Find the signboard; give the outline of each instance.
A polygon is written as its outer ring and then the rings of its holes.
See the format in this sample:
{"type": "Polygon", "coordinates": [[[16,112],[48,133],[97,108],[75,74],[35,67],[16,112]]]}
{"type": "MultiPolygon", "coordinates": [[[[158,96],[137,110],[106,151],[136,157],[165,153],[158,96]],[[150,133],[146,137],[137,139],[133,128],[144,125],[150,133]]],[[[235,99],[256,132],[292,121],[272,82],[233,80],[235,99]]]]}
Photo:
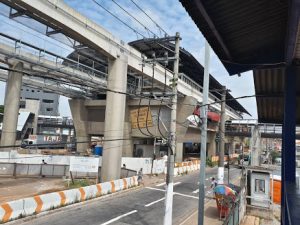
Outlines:
{"type": "Polygon", "coordinates": [[[146,128],[146,126],[151,127],[153,126],[152,117],[151,111],[149,107],[140,107],[142,108],[131,110],[130,109],[131,126],[133,129],[137,129],[138,127],[138,122],[140,128],[146,128]],[[148,118],[147,116],[148,113],[148,118]]]}
{"type": "Polygon", "coordinates": [[[77,157],[74,156],[70,157],[70,172],[98,172],[99,162],[99,158],[83,157],[77,157]]]}
{"type": "Polygon", "coordinates": [[[29,138],[27,139],[34,140],[42,141],[43,140],[45,142],[60,142],[62,141],[62,137],[61,136],[45,135],[29,135],[29,138]]]}

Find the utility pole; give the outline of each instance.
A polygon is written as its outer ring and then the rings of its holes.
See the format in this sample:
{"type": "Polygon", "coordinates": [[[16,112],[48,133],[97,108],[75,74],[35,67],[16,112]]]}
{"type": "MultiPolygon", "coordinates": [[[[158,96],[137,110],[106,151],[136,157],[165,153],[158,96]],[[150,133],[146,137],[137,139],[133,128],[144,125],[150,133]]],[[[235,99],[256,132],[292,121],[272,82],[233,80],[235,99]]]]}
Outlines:
{"type": "Polygon", "coordinates": [[[200,170],[199,191],[199,196],[198,217],[198,225],[204,225],[204,211],[205,189],[205,179],[206,173],[205,175],[206,163],[206,156],[207,134],[207,116],[208,106],[209,82],[209,75],[210,53],[210,47],[207,41],[205,43],[205,61],[204,70],[203,91],[203,100],[201,108],[201,112],[200,115],[202,119],[201,132],[201,153],[200,170]]]}
{"type": "Polygon", "coordinates": [[[166,183],[165,206],[164,225],[172,225],[172,220],[173,198],[173,188],[174,166],[174,155],[176,151],[176,131],[177,97],[177,85],[178,81],[179,63],[179,52],[180,36],[179,32],[176,32],[175,41],[175,54],[174,69],[173,67],[174,73],[172,83],[172,94],[173,92],[172,99],[171,117],[170,132],[170,136],[168,154],[167,170],[166,183]]]}
{"type": "Polygon", "coordinates": [[[225,86],[223,86],[221,96],[221,118],[219,130],[220,136],[220,149],[219,153],[218,172],[218,182],[219,184],[223,184],[224,182],[224,157],[225,139],[225,113],[226,99],[226,95],[227,91],[225,86]]]}

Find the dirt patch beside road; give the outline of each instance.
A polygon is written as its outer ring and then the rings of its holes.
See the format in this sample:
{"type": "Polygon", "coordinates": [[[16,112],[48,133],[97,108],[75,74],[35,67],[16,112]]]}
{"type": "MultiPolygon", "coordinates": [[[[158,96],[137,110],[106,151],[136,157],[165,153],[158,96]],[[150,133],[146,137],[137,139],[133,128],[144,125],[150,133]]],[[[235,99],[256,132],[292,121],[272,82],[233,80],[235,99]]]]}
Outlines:
{"type": "Polygon", "coordinates": [[[16,178],[18,179],[10,178],[0,178],[0,204],[6,202],[36,195],[63,190],[65,189],[65,183],[62,179],[52,178],[16,178]]]}

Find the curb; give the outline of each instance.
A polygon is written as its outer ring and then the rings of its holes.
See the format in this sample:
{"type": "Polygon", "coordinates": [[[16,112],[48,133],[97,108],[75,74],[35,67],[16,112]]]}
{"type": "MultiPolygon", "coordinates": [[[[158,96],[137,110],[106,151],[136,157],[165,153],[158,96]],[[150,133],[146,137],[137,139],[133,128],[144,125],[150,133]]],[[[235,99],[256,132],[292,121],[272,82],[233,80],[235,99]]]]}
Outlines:
{"type": "Polygon", "coordinates": [[[0,223],[4,223],[8,222],[12,220],[19,219],[30,216],[35,216],[38,214],[46,214],[51,211],[55,211],[54,209],[70,207],[71,206],[77,205],[76,203],[84,204],[88,200],[93,199],[98,200],[100,196],[101,198],[111,196],[123,190],[127,190],[135,187],[138,185],[136,176],[132,177],[126,178],[84,187],[62,191],[45,194],[4,203],[0,205],[0,223]]]}

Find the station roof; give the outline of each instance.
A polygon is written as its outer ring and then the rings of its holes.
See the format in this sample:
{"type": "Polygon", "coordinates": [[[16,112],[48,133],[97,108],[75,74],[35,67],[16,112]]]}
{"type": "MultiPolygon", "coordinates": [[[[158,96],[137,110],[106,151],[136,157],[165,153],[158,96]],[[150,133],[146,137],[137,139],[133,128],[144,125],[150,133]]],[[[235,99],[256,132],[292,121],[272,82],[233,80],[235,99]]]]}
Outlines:
{"type": "MultiPolygon", "coordinates": [[[[257,1],[221,0],[217,1],[213,0],[196,0],[192,1],[188,0],[179,0],[220,59],[230,75],[238,74],[250,70],[254,70],[254,80],[256,95],[262,95],[256,98],[258,111],[258,122],[282,123],[283,119],[283,85],[283,79],[285,72],[283,69],[286,65],[299,64],[300,54],[300,45],[298,39],[300,5],[299,1],[291,0],[279,0],[273,1],[265,0],[257,1]]],[[[296,112],[300,112],[299,103],[296,112]]],[[[297,123],[300,124],[300,118],[297,118],[297,123]]],[[[297,101],[299,102],[300,97],[298,94],[297,101]]]]}
{"type": "MultiPolygon", "coordinates": [[[[180,48],[180,62],[179,73],[183,73],[197,83],[202,87],[203,85],[204,69],[203,67],[194,56],[183,48],[180,48]]],[[[153,39],[142,39],[138,40],[128,43],[132,46],[144,54],[148,57],[152,57],[152,55],[155,51],[155,58],[163,57],[166,51],[168,52],[169,58],[175,54],[173,52],[175,48],[174,44],[169,42],[160,43],[153,39]]],[[[209,86],[210,92],[217,98],[216,100],[222,99],[220,92],[223,86],[210,74],[210,79],[209,86]]],[[[229,100],[225,103],[236,111],[250,115],[248,111],[236,100],[233,100],[234,97],[231,94],[227,93],[226,99],[229,100]]],[[[169,63],[167,67],[169,70],[173,70],[173,63],[169,63]]]]}

